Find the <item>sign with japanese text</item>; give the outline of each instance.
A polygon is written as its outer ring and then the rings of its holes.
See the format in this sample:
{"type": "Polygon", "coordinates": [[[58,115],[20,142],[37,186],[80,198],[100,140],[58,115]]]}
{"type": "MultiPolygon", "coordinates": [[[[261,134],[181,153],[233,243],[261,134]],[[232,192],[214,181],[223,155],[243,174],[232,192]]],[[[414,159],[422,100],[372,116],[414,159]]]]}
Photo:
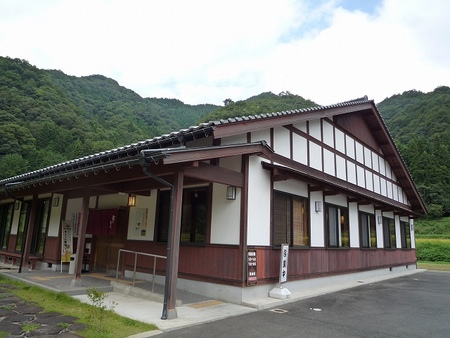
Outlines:
{"type": "Polygon", "coordinates": [[[247,285],[256,285],[257,283],[257,267],[256,250],[248,250],[247,257],[247,285]]]}
{"type": "Polygon", "coordinates": [[[281,253],[280,272],[280,284],[287,281],[288,269],[288,263],[289,245],[287,244],[282,244],[281,247],[281,253]]]}
{"type": "Polygon", "coordinates": [[[70,259],[73,252],[73,235],[72,222],[62,221],[62,233],[61,240],[62,238],[61,253],[61,262],[70,262],[70,259]]]}

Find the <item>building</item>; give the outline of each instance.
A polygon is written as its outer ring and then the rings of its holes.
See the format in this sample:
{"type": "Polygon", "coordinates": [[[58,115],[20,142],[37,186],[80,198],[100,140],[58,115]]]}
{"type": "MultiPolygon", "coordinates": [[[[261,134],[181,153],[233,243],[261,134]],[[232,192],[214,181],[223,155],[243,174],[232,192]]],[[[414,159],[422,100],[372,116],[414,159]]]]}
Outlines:
{"type": "MultiPolygon", "coordinates": [[[[341,104],[227,119],[203,124],[123,147],[84,157],[0,181],[0,253],[5,261],[40,269],[66,269],[72,256],[76,284],[83,270],[116,271],[119,249],[168,257],[156,260],[157,282],[166,283],[168,317],[176,315],[175,301],[177,288],[236,303],[245,303],[249,298],[264,297],[279,282],[281,244],[289,245],[289,255],[286,286],[295,291],[355,274],[376,274],[395,269],[415,269],[414,219],[426,212],[426,208],[394,143],[373,101],[363,98],[341,104]]],[[[136,265],[139,278],[151,278],[154,258],[141,255],[136,265]]],[[[129,276],[134,269],[134,255],[124,252],[119,264],[120,272],[129,276]]]]}

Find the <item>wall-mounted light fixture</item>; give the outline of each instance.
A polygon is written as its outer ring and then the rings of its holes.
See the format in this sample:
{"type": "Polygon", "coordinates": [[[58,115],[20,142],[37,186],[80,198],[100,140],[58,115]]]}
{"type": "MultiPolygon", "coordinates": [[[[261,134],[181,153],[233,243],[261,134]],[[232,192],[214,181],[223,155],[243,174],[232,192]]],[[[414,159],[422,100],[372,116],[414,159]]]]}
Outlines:
{"type": "Polygon", "coordinates": [[[20,206],[20,202],[17,200],[16,200],[14,205],[14,209],[17,210],[19,210],[20,206]]]}
{"type": "Polygon", "coordinates": [[[53,199],[52,206],[54,207],[58,207],[59,205],[59,197],[54,197],[53,199]]]}
{"type": "Polygon", "coordinates": [[[322,210],[322,202],[320,201],[315,201],[315,211],[317,212],[321,212],[322,210]]]}
{"type": "Polygon", "coordinates": [[[136,206],[136,195],[131,195],[131,193],[128,197],[127,207],[128,205],[128,207],[132,207],[136,206]]]}
{"type": "Polygon", "coordinates": [[[378,216],[377,218],[378,224],[382,224],[382,216],[378,216]]]}
{"type": "Polygon", "coordinates": [[[226,199],[229,200],[235,200],[236,198],[236,187],[232,186],[228,186],[227,188],[226,195],[226,199]]]}

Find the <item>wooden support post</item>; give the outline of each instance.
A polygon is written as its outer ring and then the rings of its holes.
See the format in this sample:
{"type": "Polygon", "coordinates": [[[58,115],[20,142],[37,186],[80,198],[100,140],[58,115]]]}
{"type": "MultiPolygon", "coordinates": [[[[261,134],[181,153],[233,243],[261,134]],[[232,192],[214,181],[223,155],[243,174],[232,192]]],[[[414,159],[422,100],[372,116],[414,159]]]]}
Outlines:
{"type": "Polygon", "coordinates": [[[75,268],[75,277],[70,284],[73,286],[77,286],[81,285],[81,274],[83,258],[85,243],[85,239],[89,210],[90,190],[86,188],[83,193],[82,209],[79,221],[79,226],[77,247],[76,254],[77,256],[75,268]]]}
{"type": "Polygon", "coordinates": [[[179,172],[175,173],[174,182],[174,195],[172,216],[173,224],[172,222],[173,227],[171,233],[171,238],[167,239],[171,242],[171,252],[169,253],[171,256],[169,269],[170,269],[169,285],[164,286],[168,288],[167,311],[167,319],[172,319],[177,318],[176,306],[177,294],[177,282],[179,258],[180,239],[181,225],[183,188],[184,174],[180,170],[179,172]]]}

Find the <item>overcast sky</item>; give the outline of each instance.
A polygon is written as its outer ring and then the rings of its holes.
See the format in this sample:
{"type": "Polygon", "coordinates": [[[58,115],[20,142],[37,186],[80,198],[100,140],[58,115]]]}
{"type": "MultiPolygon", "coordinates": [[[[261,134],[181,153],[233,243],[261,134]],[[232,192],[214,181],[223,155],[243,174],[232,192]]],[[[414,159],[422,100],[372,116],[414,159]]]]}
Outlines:
{"type": "Polygon", "coordinates": [[[450,85],[450,1],[446,0],[322,0],[230,0],[224,1],[202,0],[135,0],[131,1],[105,0],[45,0],[0,0],[0,55],[23,59],[42,69],[58,69],[69,75],[81,76],[100,74],[114,79],[143,97],[158,97],[175,98],[189,104],[210,103],[221,105],[226,97],[236,101],[268,91],[275,93],[288,91],[321,104],[337,103],[366,95],[378,103],[387,97],[413,89],[428,92],[441,85],[450,85]]]}

